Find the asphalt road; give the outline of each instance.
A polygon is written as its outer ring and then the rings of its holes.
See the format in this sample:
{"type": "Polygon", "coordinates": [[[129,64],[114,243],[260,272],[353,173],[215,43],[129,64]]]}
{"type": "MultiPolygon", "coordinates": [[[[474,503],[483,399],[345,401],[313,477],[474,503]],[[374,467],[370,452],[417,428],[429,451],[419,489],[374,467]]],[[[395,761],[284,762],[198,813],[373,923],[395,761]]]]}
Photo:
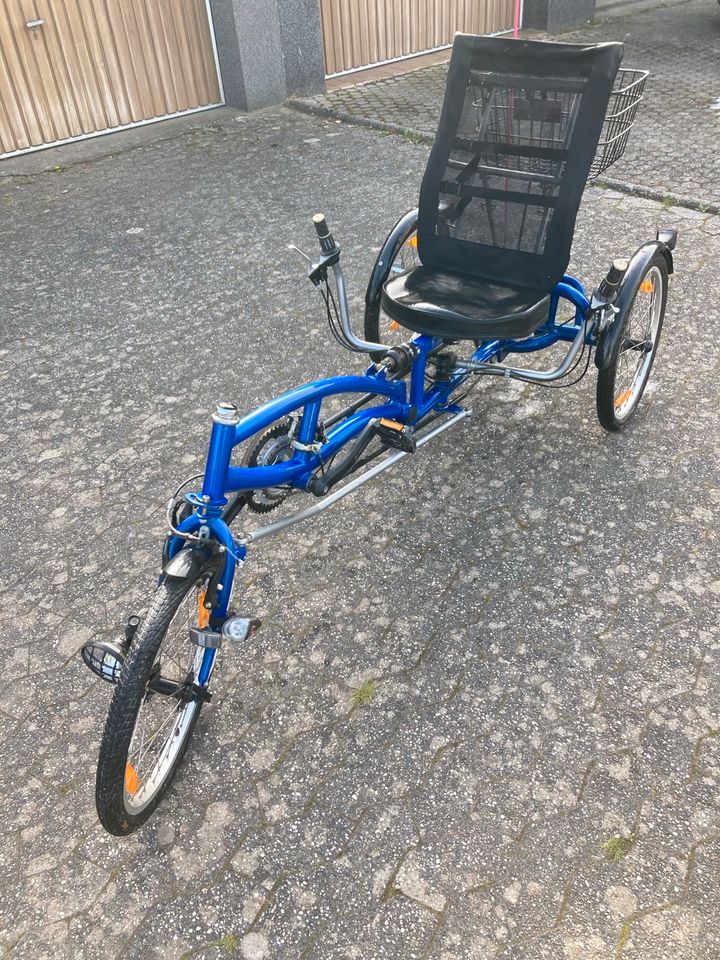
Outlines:
{"type": "Polygon", "coordinates": [[[244,572],[244,609],[265,621],[256,641],[239,651],[223,651],[212,704],[202,715],[184,767],[154,820],[126,841],[108,837],[95,821],[93,787],[96,753],[110,692],[78,663],[77,648],[93,634],[111,635],[154,587],[167,493],[202,464],[214,402],[230,398],[244,411],[303,380],[363,367],[329,339],[319,302],[288,242],[312,246],[310,216],[322,207],[341,241],[357,312],[376,249],[395,218],[413,204],[428,150],[423,144],[275,109],[52,173],[0,181],[3,234],[0,376],[5,411],[2,426],[0,778],[5,813],[0,828],[0,945],[11,958],[174,958],[463,960],[467,958],[709,960],[720,955],[719,884],[720,849],[718,651],[718,360],[719,218],[591,188],[582,205],[572,266],[588,284],[667,222],[682,229],[665,330],[652,383],[634,426],[622,436],[605,436],[594,415],[594,374],[567,392],[488,382],[473,394],[471,419],[317,521],[252,550],[244,572]],[[370,677],[378,680],[372,704],[352,710],[351,689],[370,677]],[[604,846],[617,836],[628,839],[626,855],[614,862],[604,846]]]}

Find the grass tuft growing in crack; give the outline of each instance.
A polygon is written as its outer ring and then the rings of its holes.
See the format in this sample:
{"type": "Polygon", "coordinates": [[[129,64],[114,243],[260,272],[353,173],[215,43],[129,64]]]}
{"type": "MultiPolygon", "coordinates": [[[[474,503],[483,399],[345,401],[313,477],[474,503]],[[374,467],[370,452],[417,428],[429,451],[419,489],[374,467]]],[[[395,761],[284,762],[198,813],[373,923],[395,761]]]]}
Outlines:
{"type": "Polygon", "coordinates": [[[616,835],[607,840],[603,845],[603,850],[607,858],[615,862],[621,861],[630,851],[633,847],[636,839],[634,833],[627,836],[616,835]]]}
{"type": "Polygon", "coordinates": [[[632,922],[632,919],[626,919],[621,930],[621,931],[616,952],[616,960],[621,957],[630,935],[632,922]]]}
{"type": "Polygon", "coordinates": [[[239,944],[239,939],[233,934],[226,934],[209,946],[215,946],[225,950],[230,953],[234,953],[238,950],[239,944]]]}
{"type": "Polygon", "coordinates": [[[352,688],[350,697],[353,707],[361,707],[369,705],[373,700],[375,696],[377,688],[377,681],[374,679],[368,679],[358,687],[352,688]]]}

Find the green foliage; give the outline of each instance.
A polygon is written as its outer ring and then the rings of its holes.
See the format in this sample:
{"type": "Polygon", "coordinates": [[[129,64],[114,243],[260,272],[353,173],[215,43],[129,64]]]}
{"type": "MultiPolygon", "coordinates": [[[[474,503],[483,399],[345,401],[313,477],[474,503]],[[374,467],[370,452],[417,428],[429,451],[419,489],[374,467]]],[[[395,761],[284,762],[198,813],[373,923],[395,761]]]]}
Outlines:
{"type": "Polygon", "coordinates": [[[633,920],[629,919],[624,922],[619,939],[616,955],[620,956],[626,944],[630,934],[632,922],[633,920]]]}
{"type": "Polygon", "coordinates": [[[226,934],[217,941],[215,945],[227,951],[232,953],[236,952],[239,946],[238,938],[233,934],[226,934]]]}
{"type": "Polygon", "coordinates": [[[603,850],[607,858],[615,862],[621,861],[630,851],[634,845],[636,839],[634,833],[627,836],[616,835],[607,840],[603,845],[603,850]]]}
{"type": "Polygon", "coordinates": [[[354,707],[359,707],[366,706],[370,704],[374,698],[376,693],[377,683],[376,679],[368,679],[358,687],[352,688],[351,693],[351,701],[354,707]]]}

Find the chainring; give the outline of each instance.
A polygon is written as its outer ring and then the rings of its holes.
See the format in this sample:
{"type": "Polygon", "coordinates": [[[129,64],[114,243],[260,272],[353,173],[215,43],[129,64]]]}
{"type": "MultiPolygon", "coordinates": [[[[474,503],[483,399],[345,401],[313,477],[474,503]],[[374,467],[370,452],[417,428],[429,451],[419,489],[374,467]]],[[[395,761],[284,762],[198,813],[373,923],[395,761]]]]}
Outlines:
{"type": "MultiPolygon", "coordinates": [[[[247,452],[243,460],[243,466],[267,466],[289,460],[295,453],[289,434],[292,424],[291,420],[283,420],[262,433],[256,442],[247,452]]],[[[249,491],[245,498],[248,508],[255,513],[264,514],[270,512],[281,504],[290,492],[288,488],[279,486],[249,491]]]]}

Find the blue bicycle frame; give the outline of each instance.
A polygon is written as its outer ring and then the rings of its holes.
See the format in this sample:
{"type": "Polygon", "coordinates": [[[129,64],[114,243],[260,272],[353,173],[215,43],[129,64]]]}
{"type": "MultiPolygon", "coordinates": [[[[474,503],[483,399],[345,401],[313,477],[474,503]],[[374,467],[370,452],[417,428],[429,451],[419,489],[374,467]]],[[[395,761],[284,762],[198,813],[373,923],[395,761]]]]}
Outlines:
{"type": "MultiPolygon", "coordinates": [[[[408,380],[388,380],[386,369],[371,365],[363,376],[344,375],[312,382],[286,393],[239,420],[215,414],[201,492],[185,495],[195,511],[179,525],[177,534],[170,535],[167,556],[171,558],[186,544],[186,536],[201,533],[217,542],[226,558],[214,618],[226,617],[237,563],[245,560],[246,545],[236,541],[222,515],[230,493],[282,486],[304,491],[315,474],[348,443],[358,436],[371,420],[384,418],[417,428],[432,414],[456,414],[463,409],[451,403],[449,398],[471,376],[470,366],[461,368],[446,381],[425,387],[428,358],[442,346],[443,340],[419,334],[411,340],[416,352],[408,380]],[[270,465],[231,466],[232,449],[291,414],[298,418],[294,456],[286,461],[270,465]],[[331,396],[371,393],[383,402],[354,411],[324,433],[321,442],[317,442],[322,402],[331,396]]],[[[467,365],[495,364],[508,354],[534,352],[562,341],[575,342],[584,327],[584,344],[594,343],[594,333],[587,323],[590,305],[581,283],[567,274],[551,294],[548,321],[529,338],[521,340],[495,340],[478,344],[467,365]],[[559,300],[569,301],[576,309],[573,322],[557,322],[559,300]]],[[[199,678],[200,685],[208,681],[216,650],[207,649],[199,678]]],[[[502,373],[505,368],[497,367],[486,372],[502,373]]]]}

